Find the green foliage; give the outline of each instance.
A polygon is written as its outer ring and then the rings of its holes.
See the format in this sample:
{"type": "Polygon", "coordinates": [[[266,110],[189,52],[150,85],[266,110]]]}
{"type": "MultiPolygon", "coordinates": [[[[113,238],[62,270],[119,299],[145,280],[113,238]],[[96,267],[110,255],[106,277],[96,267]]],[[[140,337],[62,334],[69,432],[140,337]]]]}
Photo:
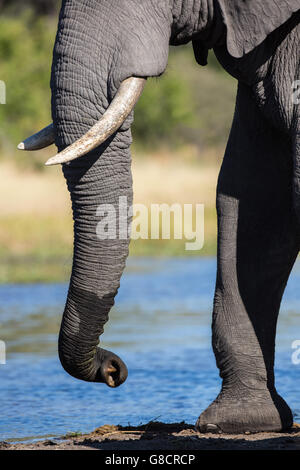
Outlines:
{"type": "Polygon", "coordinates": [[[26,9],[30,7],[37,15],[53,14],[57,12],[58,8],[59,8],[60,0],[22,0],[22,2],[19,0],[0,0],[0,9],[3,9],[12,13],[20,12],[20,9],[26,9]]]}
{"type": "Polygon", "coordinates": [[[133,128],[134,140],[143,145],[158,146],[162,144],[172,147],[186,143],[193,144],[201,149],[205,148],[225,145],[230,129],[234,107],[236,88],[235,82],[222,68],[213,53],[209,53],[209,63],[207,67],[200,67],[195,61],[191,46],[171,48],[168,67],[163,76],[158,79],[150,79],[136,108],[135,120],[133,128]]]}
{"type": "Polygon", "coordinates": [[[52,51],[55,34],[55,28],[53,20],[35,17],[28,10],[21,18],[7,17],[0,17],[0,48],[1,78],[6,84],[6,105],[0,106],[1,132],[1,150],[7,149],[11,141],[15,143],[26,135],[34,131],[38,126],[48,124],[50,117],[50,92],[49,85],[52,51]]]}
{"type": "Polygon", "coordinates": [[[191,93],[186,82],[174,70],[170,70],[161,79],[149,79],[142,96],[136,108],[135,115],[135,121],[133,127],[133,133],[136,140],[143,144],[158,145],[168,140],[170,144],[178,144],[178,140],[174,131],[181,125],[187,125],[192,123],[193,117],[193,109],[191,93]],[[174,138],[170,139],[171,135],[174,138]]]}

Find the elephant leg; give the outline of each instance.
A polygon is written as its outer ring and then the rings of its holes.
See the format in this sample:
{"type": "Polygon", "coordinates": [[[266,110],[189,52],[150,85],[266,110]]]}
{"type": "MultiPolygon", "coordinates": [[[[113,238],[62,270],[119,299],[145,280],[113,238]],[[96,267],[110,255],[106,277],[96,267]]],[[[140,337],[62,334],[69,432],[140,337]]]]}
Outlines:
{"type": "Polygon", "coordinates": [[[281,300],[289,275],[298,253],[299,245],[299,231],[292,200],[292,143],[288,136],[269,125],[253,99],[251,89],[239,84],[236,109],[232,128],[218,182],[217,197],[218,227],[218,265],[213,317],[213,347],[222,382],[221,392],[215,400],[199,417],[196,426],[201,432],[209,431],[233,433],[281,430],[292,426],[292,413],[285,401],[276,392],[274,380],[274,362],[276,326],[281,300]]]}

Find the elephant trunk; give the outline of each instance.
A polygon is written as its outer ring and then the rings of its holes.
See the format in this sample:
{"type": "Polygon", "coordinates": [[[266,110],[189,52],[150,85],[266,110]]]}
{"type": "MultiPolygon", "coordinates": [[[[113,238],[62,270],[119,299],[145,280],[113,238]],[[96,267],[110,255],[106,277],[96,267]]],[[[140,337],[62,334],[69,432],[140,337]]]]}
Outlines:
{"type": "Polygon", "coordinates": [[[170,29],[170,6],[168,1],[161,2],[128,0],[124,2],[112,2],[108,0],[63,0],[54,48],[51,79],[52,101],[52,114],[56,147],[63,158],[63,170],[71,197],[74,222],[74,255],[70,285],[59,337],[59,356],[64,369],[73,376],[86,381],[104,382],[111,386],[119,386],[127,378],[127,368],[118,356],[97,346],[118,289],[128,252],[129,238],[127,229],[130,221],[124,203],[131,208],[132,200],[132,184],[130,146],[133,115],[130,111],[139,95],[147,77],[157,76],[163,73],[167,64],[170,29]]]}
{"type": "Polygon", "coordinates": [[[127,375],[127,368],[121,359],[113,353],[98,347],[99,337],[103,332],[103,328],[108,319],[109,312],[114,303],[114,298],[117,292],[127,256],[129,243],[128,232],[124,234],[124,228],[128,227],[129,219],[122,220],[124,226],[120,227],[119,202],[125,200],[130,207],[132,200],[131,160],[129,148],[131,138],[129,130],[115,137],[113,145],[97,150],[85,157],[90,162],[88,167],[79,160],[68,165],[64,165],[63,170],[71,196],[74,222],[74,253],[71,280],[59,337],[59,354],[62,365],[68,373],[75,377],[86,381],[104,382],[113,388],[125,382],[127,375]],[[102,214],[102,220],[98,217],[102,214]]]}

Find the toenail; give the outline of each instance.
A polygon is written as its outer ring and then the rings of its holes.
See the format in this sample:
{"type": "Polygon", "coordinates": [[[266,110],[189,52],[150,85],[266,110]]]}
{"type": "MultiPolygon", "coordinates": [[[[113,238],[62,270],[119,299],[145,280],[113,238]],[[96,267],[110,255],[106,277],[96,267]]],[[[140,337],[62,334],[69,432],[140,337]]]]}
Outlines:
{"type": "Polygon", "coordinates": [[[221,433],[221,431],[219,427],[217,425],[213,424],[207,424],[206,427],[206,431],[209,432],[217,433],[221,433]]]}

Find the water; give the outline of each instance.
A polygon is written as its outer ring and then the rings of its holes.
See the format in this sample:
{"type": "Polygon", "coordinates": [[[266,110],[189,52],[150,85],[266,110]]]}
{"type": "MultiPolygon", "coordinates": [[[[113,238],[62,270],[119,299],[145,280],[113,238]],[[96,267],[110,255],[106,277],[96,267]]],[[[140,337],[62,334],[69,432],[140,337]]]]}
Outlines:
{"type": "MultiPolygon", "coordinates": [[[[165,422],[183,421],[194,423],[200,413],[215,397],[219,389],[220,381],[210,346],[211,338],[210,324],[216,265],[215,259],[131,259],[122,280],[116,306],[111,313],[109,323],[102,338],[102,345],[120,355],[129,367],[129,378],[119,389],[111,389],[102,384],[84,383],[70,377],[63,370],[57,358],[57,338],[61,315],[68,287],[64,284],[42,285],[9,285],[0,287],[0,338],[7,343],[7,364],[0,366],[0,389],[1,405],[0,440],[13,440],[37,439],[47,436],[58,436],[74,431],[88,432],[103,424],[137,425],[156,418],[165,422]]],[[[276,365],[277,387],[293,409],[296,421],[300,422],[300,402],[299,389],[300,365],[293,365],[291,343],[300,337],[300,266],[298,261],[293,271],[284,296],[278,328],[276,365]]]]}

